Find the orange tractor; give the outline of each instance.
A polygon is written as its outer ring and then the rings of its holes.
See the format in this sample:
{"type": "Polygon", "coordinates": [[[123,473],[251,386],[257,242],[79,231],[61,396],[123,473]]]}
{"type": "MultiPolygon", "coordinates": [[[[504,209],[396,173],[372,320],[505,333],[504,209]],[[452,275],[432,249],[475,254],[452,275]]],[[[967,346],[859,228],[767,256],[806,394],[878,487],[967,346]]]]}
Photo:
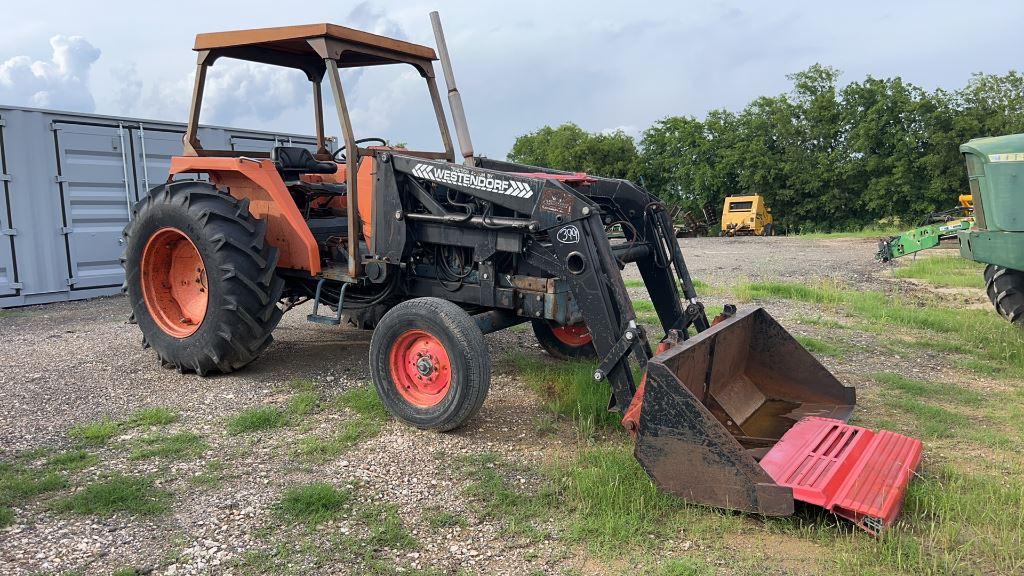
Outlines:
{"type": "Polygon", "coordinates": [[[541,345],[554,357],[592,362],[595,384],[611,387],[610,409],[620,411],[636,440],[636,457],[659,486],[691,501],[769,515],[792,514],[796,499],[823,506],[875,533],[893,520],[922,448],[917,440],[845,424],[855,406],[855,390],[840,383],[761,308],[738,311],[731,306],[712,323],[698,298],[665,205],[634,183],[493,160],[475,155],[436,13],[432,17],[462,162],[458,163],[434,72],[434,49],[330,24],[204,34],[196,37],[198,64],[183,154],[172,159],[170,181],[155,188],[135,207],[125,235],[126,293],[145,341],[166,365],[203,375],[240,369],[265,351],[284,311],[311,300],[310,321],[373,330],[369,354],[372,378],[382,403],[400,420],[420,428],[444,431],[460,427],[479,410],[489,390],[491,364],[484,334],[529,321],[541,345]],[[196,135],[207,69],[224,57],[300,69],[310,81],[317,139],[316,150],[278,146],[269,154],[204,149],[196,135]],[[380,65],[410,65],[424,79],[436,118],[443,150],[417,151],[393,147],[380,138],[355,138],[339,69],[380,65]],[[646,330],[638,321],[619,270],[631,262],[640,270],[666,336],[653,353],[646,330]],[[331,153],[325,141],[322,86],[326,79],[341,128],[344,144],[331,153]],[[607,230],[622,229],[621,241],[611,242],[607,230]],[[633,366],[646,376],[634,382],[633,366]]]}

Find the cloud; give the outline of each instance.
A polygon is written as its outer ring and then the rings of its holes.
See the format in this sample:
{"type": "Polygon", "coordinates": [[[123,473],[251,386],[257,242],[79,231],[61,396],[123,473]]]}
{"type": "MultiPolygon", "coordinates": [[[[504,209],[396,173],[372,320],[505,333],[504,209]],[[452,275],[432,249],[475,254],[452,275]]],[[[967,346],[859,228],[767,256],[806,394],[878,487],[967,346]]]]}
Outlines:
{"type": "Polygon", "coordinates": [[[203,118],[214,123],[231,125],[242,119],[251,119],[266,121],[277,119],[286,110],[309,106],[312,95],[312,86],[301,71],[249,62],[231,62],[224,60],[217,63],[208,73],[203,103],[203,118]]]}
{"type": "Polygon", "coordinates": [[[101,52],[82,36],[55,35],[49,40],[53,51],[50,61],[34,60],[27,56],[16,56],[0,63],[0,102],[27,106],[87,112],[95,111],[95,102],[89,87],[88,79],[91,66],[100,56],[101,52]]]}

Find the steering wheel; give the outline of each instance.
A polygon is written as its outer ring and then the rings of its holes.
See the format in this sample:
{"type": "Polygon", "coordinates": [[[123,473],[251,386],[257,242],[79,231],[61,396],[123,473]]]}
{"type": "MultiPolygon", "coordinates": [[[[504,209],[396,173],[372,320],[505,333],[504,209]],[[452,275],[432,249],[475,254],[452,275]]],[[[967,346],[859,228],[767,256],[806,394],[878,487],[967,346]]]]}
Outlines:
{"type": "MultiPolygon", "coordinates": [[[[376,137],[369,137],[367,138],[359,139],[354,142],[357,145],[368,142],[377,142],[384,147],[388,145],[387,141],[382,138],[376,137]]],[[[334,152],[332,156],[335,162],[341,162],[347,159],[343,153],[346,147],[347,146],[343,145],[334,152]]]]}

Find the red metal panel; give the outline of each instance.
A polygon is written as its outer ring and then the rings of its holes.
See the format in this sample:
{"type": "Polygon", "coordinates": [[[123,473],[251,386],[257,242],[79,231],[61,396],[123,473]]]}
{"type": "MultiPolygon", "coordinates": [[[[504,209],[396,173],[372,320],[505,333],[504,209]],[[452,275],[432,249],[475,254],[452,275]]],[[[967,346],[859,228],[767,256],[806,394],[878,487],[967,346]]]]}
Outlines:
{"type": "Polygon", "coordinates": [[[921,441],[888,431],[875,432],[830,418],[808,417],[797,422],[761,460],[760,464],[778,484],[791,487],[795,499],[826,508],[836,514],[852,521],[870,533],[876,534],[892,523],[899,514],[906,489],[921,457],[921,441]]]}

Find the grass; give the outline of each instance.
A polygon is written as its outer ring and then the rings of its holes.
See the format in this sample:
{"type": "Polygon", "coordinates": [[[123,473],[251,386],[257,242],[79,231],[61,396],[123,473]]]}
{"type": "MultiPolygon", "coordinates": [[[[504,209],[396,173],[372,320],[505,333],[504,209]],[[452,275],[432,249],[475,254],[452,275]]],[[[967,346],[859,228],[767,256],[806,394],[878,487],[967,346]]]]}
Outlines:
{"type": "Polygon", "coordinates": [[[511,472],[495,453],[491,451],[460,458],[461,471],[471,480],[464,492],[477,503],[478,514],[485,519],[497,519],[502,521],[504,525],[503,529],[506,534],[523,537],[531,541],[538,541],[548,534],[541,525],[541,521],[548,518],[554,505],[554,492],[551,486],[533,494],[520,491],[514,483],[508,481],[501,472],[511,472]]]}
{"type": "Polygon", "coordinates": [[[364,387],[355,388],[348,390],[339,395],[333,402],[335,406],[349,409],[361,416],[380,421],[386,421],[390,419],[390,415],[377,396],[375,389],[371,386],[362,386],[364,387]]]}
{"type": "Polygon", "coordinates": [[[997,371],[1000,377],[1017,378],[1024,376],[1024,355],[1018,352],[1024,348],[1024,333],[997,315],[988,311],[946,307],[930,300],[917,302],[877,292],[851,290],[829,283],[815,285],[775,282],[757,282],[740,285],[734,288],[734,293],[739,300],[778,299],[798,300],[843,311],[863,319],[868,327],[884,333],[895,327],[923,331],[928,333],[919,337],[922,342],[936,342],[947,348],[951,342],[957,352],[969,355],[976,360],[985,362],[991,371],[997,371]]]}
{"type": "Polygon", "coordinates": [[[688,538],[712,532],[718,533],[739,527],[741,520],[736,516],[686,504],[656,487],[633,456],[629,446],[608,443],[583,449],[575,461],[556,469],[557,502],[567,516],[566,537],[601,555],[613,555],[624,548],[648,550],[685,530],[688,538]]]}
{"type": "Polygon", "coordinates": [[[918,279],[940,287],[965,288],[976,288],[983,289],[985,285],[983,274],[985,265],[955,255],[953,256],[933,256],[917,258],[901,266],[892,269],[892,276],[899,278],[909,278],[918,279]]]}
{"type": "Polygon", "coordinates": [[[244,410],[230,419],[227,424],[227,429],[230,434],[234,435],[274,429],[285,426],[288,421],[287,415],[277,408],[270,406],[263,406],[244,410]]]}
{"type": "MultiPolygon", "coordinates": [[[[582,428],[592,430],[596,427],[608,427],[616,425],[620,417],[607,411],[609,392],[607,386],[593,380],[594,367],[592,363],[582,362],[557,362],[545,359],[515,353],[512,357],[517,372],[527,385],[547,399],[547,406],[550,411],[571,418],[582,428]]],[[[589,433],[583,436],[589,438],[589,433]]]]}
{"type": "Polygon", "coordinates": [[[89,484],[77,492],[54,503],[55,510],[84,515],[109,515],[120,512],[136,515],[154,515],[164,513],[169,507],[170,494],[163,490],[155,488],[153,479],[143,476],[131,476],[115,473],[89,484]]]}
{"type": "Polygon", "coordinates": [[[1020,547],[1022,528],[1024,524],[1024,483],[1019,469],[1009,476],[964,473],[945,466],[936,472],[916,478],[909,486],[900,523],[880,539],[837,537],[836,562],[840,572],[854,574],[878,574],[882,568],[909,574],[964,574],[985,573],[1018,574],[1024,569],[1024,549],[1020,547]]]}
{"type": "Polygon", "coordinates": [[[468,524],[464,518],[456,514],[441,509],[437,507],[429,507],[423,510],[422,518],[425,523],[436,530],[443,530],[456,527],[465,528],[468,524]]]}
{"type": "Polygon", "coordinates": [[[642,572],[640,576],[712,576],[717,573],[716,569],[706,562],[702,560],[693,558],[678,558],[676,559],[670,559],[652,568],[642,572]]]}
{"type": "Polygon", "coordinates": [[[30,468],[18,465],[2,463],[0,467],[0,505],[12,504],[63,488],[67,485],[67,479],[62,474],[44,469],[30,468]]]}
{"type": "Polygon", "coordinates": [[[824,232],[810,232],[795,234],[791,235],[796,238],[811,239],[848,238],[883,238],[900,234],[905,230],[896,227],[886,226],[868,226],[857,230],[824,232]]]}
{"type": "Polygon", "coordinates": [[[337,515],[347,507],[352,497],[351,491],[339,489],[327,483],[314,483],[306,485],[293,487],[285,491],[278,506],[279,511],[291,520],[312,524],[317,524],[325,521],[337,515]]]}
{"type": "Polygon", "coordinates": [[[794,338],[806,349],[810,352],[821,355],[839,358],[843,357],[843,348],[838,345],[821,339],[803,335],[794,335],[794,338]]]}
{"type": "Polygon", "coordinates": [[[208,446],[201,436],[191,432],[185,431],[170,435],[162,434],[151,435],[140,439],[136,448],[131,452],[131,458],[136,460],[154,458],[161,458],[181,460],[187,458],[193,458],[201,456],[208,446]]]}
{"type": "Polygon", "coordinates": [[[360,517],[370,530],[370,535],[365,542],[376,548],[403,549],[414,549],[419,548],[420,544],[406,529],[397,513],[397,507],[392,504],[375,504],[367,507],[360,512],[360,517]]]}
{"type": "Polygon", "coordinates": [[[94,465],[100,461],[98,457],[82,449],[77,449],[58,454],[48,459],[45,465],[51,468],[63,471],[75,471],[87,468],[94,465]]]}
{"type": "Polygon", "coordinates": [[[796,315],[795,320],[800,323],[834,330],[845,330],[850,328],[850,327],[832,318],[825,317],[820,315],[815,316],[801,315],[796,315]]]}
{"type": "Polygon", "coordinates": [[[363,440],[376,436],[381,431],[381,421],[358,416],[342,423],[338,432],[330,437],[310,436],[301,439],[296,450],[296,454],[316,461],[325,461],[342,454],[354,445],[363,440]]]}
{"type": "Polygon", "coordinates": [[[147,407],[139,410],[132,414],[124,425],[128,427],[152,427],[165,426],[173,423],[179,421],[179,414],[171,409],[163,407],[147,407]]]}
{"type": "Polygon", "coordinates": [[[0,529],[4,528],[14,523],[15,519],[14,512],[9,508],[5,506],[0,506],[0,529]]]}
{"type": "Polygon", "coordinates": [[[304,391],[296,394],[291,397],[286,408],[286,413],[294,419],[298,419],[313,413],[317,410],[320,404],[320,398],[317,393],[310,391],[304,391]]]}
{"type": "Polygon", "coordinates": [[[69,436],[85,445],[96,446],[104,444],[119,432],[119,424],[115,421],[109,418],[105,418],[100,420],[79,425],[72,427],[69,431],[69,436]]]}

